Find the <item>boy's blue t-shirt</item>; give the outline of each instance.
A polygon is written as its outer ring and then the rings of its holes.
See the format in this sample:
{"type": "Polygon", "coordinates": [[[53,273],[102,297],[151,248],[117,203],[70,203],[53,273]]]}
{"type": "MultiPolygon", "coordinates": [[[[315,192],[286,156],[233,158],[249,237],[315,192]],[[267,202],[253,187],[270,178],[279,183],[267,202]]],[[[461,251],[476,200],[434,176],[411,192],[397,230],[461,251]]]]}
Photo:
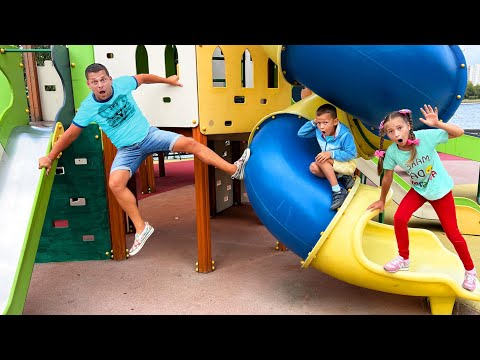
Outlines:
{"type": "Polygon", "coordinates": [[[452,178],[446,170],[436,150],[437,144],[448,142],[448,133],[441,129],[427,129],[413,132],[420,143],[416,146],[417,154],[410,165],[407,161],[410,157],[410,151],[405,151],[399,150],[396,144],[392,144],[387,150],[384,159],[383,168],[387,170],[393,170],[397,164],[410,176],[410,181],[413,188],[421,195],[428,200],[436,200],[441,198],[453,189],[454,183],[452,178]]]}
{"type": "Polygon", "coordinates": [[[97,123],[112,143],[118,148],[135,144],[143,140],[148,132],[150,125],[133,98],[132,92],[139,86],[134,76],[122,76],[112,80],[113,95],[110,98],[104,101],[97,100],[92,91],[81,104],[73,120],[74,124],[80,127],[86,127],[93,122],[97,123]]]}

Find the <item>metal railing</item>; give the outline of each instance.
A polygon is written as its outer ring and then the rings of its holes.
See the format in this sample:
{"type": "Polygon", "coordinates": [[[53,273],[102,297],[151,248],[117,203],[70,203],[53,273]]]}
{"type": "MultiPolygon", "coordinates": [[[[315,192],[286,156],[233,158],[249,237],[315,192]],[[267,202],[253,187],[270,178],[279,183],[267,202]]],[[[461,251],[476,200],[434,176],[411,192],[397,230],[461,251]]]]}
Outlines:
{"type": "Polygon", "coordinates": [[[480,129],[464,129],[465,134],[468,135],[478,137],[480,137],[480,129]]]}

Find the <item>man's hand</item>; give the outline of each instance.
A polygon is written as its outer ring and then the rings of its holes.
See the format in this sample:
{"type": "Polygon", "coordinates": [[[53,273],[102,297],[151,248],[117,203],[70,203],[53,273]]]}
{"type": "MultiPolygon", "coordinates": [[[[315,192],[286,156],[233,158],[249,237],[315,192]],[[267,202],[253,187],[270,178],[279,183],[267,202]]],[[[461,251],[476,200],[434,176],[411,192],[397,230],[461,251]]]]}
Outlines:
{"type": "Polygon", "coordinates": [[[182,84],[178,82],[179,78],[179,76],[177,75],[173,75],[167,78],[169,84],[173,86],[176,86],[183,87],[183,84],[182,84]]]}
{"type": "Polygon", "coordinates": [[[46,175],[48,176],[52,166],[52,161],[46,156],[42,156],[38,161],[38,169],[46,168],[46,175]]]}

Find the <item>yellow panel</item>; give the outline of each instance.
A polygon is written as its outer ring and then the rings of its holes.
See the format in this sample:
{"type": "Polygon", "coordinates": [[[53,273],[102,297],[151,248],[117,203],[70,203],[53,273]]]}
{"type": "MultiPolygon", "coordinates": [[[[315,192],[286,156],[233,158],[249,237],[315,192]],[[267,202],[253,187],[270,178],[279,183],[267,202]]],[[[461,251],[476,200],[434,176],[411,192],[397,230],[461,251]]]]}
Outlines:
{"type": "Polygon", "coordinates": [[[281,66],[281,50],[282,46],[280,45],[262,45],[263,50],[272,61],[279,66],[281,66]]]}
{"type": "Polygon", "coordinates": [[[458,222],[458,228],[462,234],[469,234],[477,236],[480,235],[480,212],[473,208],[466,206],[456,205],[456,211],[458,222]]]}
{"type": "MultiPolygon", "coordinates": [[[[52,140],[52,147],[54,146],[59,139],[63,134],[64,132],[64,128],[62,123],[58,121],[55,126],[55,127],[52,140]]],[[[62,154],[62,153],[61,151],[57,157],[59,159],[62,154]]],[[[53,162],[53,159],[52,160],[53,162]]]]}
{"type": "Polygon", "coordinates": [[[250,133],[260,119],[271,113],[288,107],[291,103],[292,86],[286,82],[282,75],[278,73],[278,88],[268,88],[268,56],[260,45],[197,45],[197,65],[200,130],[202,134],[207,135],[241,133],[250,133]],[[212,59],[214,52],[217,47],[221,48],[225,61],[225,69],[226,87],[212,87],[212,59]],[[253,63],[253,88],[242,88],[241,83],[241,60],[246,48],[250,53],[253,63]],[[242,96],[246,99],[244,103],[234,103],[235,96],[242,96]],[[230,126],[225,125],[227,121],[231,122],[230,126]]]}

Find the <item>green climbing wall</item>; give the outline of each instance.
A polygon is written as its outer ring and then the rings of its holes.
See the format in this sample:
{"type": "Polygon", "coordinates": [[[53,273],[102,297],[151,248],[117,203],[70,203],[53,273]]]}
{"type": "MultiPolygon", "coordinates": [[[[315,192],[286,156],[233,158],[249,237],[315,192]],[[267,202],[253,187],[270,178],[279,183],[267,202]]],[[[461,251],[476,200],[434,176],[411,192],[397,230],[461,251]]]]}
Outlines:
{"type": "Polygon", "coordinates": [[[101,146],[101,133],[97,124],[91,124],[85,129],[77,140],[68,148],[64,151],[58,162],[55,178],[44,223],[36,260],[38,262],[70,261],[108,259],[106,253],[111,251],[108,212],[106,197],[105,177],[102,151],[101,146]]]}
{"type": "MultiPolygon", "coordinates": [[[[53,262],[110,259],[107,254],[111,249],[108,209],[106,194],[105,173],[103,158],[102,135],[97,124],[90,124],[72,144],[64,151],[58,162],[53,185],[35,262],[53,262]]],[[[61,78],[63,83],[71,86],[64,86],[66,97],[65,103],[70,105],[60,110],[58,119],[64,126],[66,131],[74,117],[75,110],[89,91],[84,78],[84,68],[93,61],[93,51],[91,46],[81,46],[75,45],[65,51],[59,47],[54,57],[55,66],[61,78]]]]}

